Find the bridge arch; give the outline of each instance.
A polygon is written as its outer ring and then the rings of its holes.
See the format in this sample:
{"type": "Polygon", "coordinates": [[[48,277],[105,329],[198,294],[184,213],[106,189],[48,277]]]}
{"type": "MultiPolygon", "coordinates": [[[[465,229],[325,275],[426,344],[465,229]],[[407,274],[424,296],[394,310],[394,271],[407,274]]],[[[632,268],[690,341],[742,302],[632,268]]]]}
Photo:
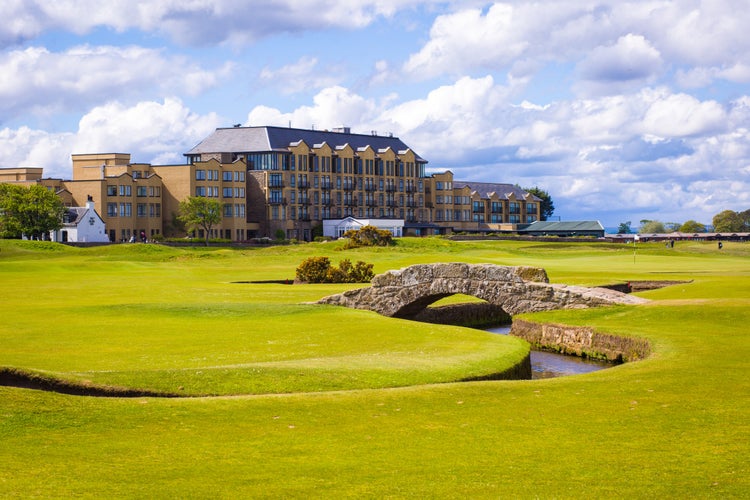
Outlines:
{"type": "Polygon", "coordinates": [[[502,266],[490,264],[439,263],[416,265],[374,276],[370,286],[323,298],[318,302],[375,311],[386,316],[405,318],[414,317],[431,304],[445,297],[456,294],[470,295],[483,300],[495,307],[500,307],[510,316],[522,313],[558,309],[576,309],[615,304],[642,304],[646,299],[603,288],[590,288],[557,284],[550,284],[545,269],[522,266],[502,266]]]}

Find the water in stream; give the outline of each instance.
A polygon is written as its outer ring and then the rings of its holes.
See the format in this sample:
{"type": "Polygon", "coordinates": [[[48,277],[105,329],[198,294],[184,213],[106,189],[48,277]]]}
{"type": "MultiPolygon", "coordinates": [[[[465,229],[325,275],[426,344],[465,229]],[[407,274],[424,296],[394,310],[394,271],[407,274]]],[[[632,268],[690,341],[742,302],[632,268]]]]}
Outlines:
{"type": "MultiPolygon", "coordinates": [[[[530,357],[532,368],[532,379],[540,379],[593,372],[613,366],[611,363],[584,358],[545,351],[535,350],[531,350],[530,357]]],[[[485,330],[493,333],[506,334],[510,332],[510,325],[494,327],[485,330]]]]}

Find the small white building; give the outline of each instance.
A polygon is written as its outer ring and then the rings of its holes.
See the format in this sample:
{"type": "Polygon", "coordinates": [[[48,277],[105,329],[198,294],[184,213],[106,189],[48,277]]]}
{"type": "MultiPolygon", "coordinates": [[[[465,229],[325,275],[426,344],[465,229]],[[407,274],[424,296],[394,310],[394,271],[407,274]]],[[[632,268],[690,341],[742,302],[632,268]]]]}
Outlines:
{"type": "Polygon", "coordinates": [[[94,208],[94,201],[88,200],[85,207],[67,207],[63,217],[63,224],[61,228],[50,233],[50,240],[63,243],[68,242],[109,242],[109,240],[104,222],[94,208]]]}
{"type": "Polygon", "coordinates": [[[345,217],[347,218],[332,220],[323,220],[323,235],[327,237],[338,238],[342,237],[348,230],[358,230],[365,226],[373,226],[381,230],[389,230],[394,237],[399,237],[403,236],[404,221],[401,219],[356,219],[352,217],[345,217]]]}

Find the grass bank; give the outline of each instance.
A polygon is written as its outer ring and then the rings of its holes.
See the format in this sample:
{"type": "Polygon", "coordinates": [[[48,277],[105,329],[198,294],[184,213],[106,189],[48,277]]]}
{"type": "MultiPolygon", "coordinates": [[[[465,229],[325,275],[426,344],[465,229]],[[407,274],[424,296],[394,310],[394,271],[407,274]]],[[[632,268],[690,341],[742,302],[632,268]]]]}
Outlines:
{"type": "Polygon", "coordinates": [[[7,497],[378,497],[489,497],[600,498],[604,496],[742,498],[748,493],[750,411],[747,369],[750,311],[750,246],[728,243],[721,253],[709,244],[643,245],[636,248],[604,244],[538,244],[526,242],[450,242],[438,239],[403,239],[394,249],[340,251],[335,243],[292,246],[279,249],[169,249],[147,245],[76,249],[0,242],[0,275],[3,305],[0,364],[104,383],[171,387],[182,382],[185,392],[232,394],[255,383],[279,394],[174,399],[77,397],[0,386],[0,495],[7,497]],[[298,286],[236,284],[232,282],[288,278],[302,258],[314,255],[374,262],[377,273],[418,263],[455,261],[544,266],[553,282],[594,285],[641,280],[671,279],[690,282],[640,294],[653,300],[649,305],[534,314],[532,320],[591,326],[603,331],[649,339],[654,353],[647,359],[594,373],[550,380],[429,384],[429,378],[450,379],[452,370],[483,363],[509,347],[465,329],[402,322],[365,313],[302,304],[345,289],[343,285],[298,286]],[[232,381],[233,375],[257,363],[274,369],[289,368],[298,376],[285,379],[281,371],[232,381]],[[222,366],[210,375],[163,381],[171,373],[203,371],[222,366]],[[319,391],[329,369],[339,381],[319,391]],[[388,383],[361,385],[363,380],[376,381],[386,371],[388,383]],[[252,326],[264,323],[274,325],[262,333],[252,326]]]}

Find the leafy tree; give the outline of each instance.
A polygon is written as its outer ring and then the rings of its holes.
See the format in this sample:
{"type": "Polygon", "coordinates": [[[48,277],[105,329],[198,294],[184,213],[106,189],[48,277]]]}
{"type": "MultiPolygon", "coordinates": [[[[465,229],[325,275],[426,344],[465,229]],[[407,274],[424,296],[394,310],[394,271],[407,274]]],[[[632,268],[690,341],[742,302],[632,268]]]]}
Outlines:
{"type": "Polygon", "coordinates": [[[547,221],[552,214],[553,214],[555,209],[553,201],[551,197],[548,192],[536,186],[531,188],[521,188],[525,191],[536,196],[541,199],[540,206],[540,221],[547,221]]]}
{"type": "Polygon", "coordinates": [[[37,185],[25,186],[6,184],[0,184],[0,236],[17,238],[25,235],[31,239],[41,239],[45,234],[62,227],[62,218],[66,210],[60,198],[53,192],[43,186],[37,185]]]}
{"type": "Polygon", "coordinates": [[[630,234],[631,232],[631,221],[626,221],[628,222],[622,222],[619,224],[617,234],[630,234]]]}
{"type": "Polygon", "coordinates": [[[742,212],[735,212],[731,210],[725,210],[714,216],[712,220],[712,223],[716,232],[745,232],[750,231],[750,209],[742,212]]]}
{"type": "Polygon", "coordinates": [[[639,233],[643,234],[658,233],[667,233],[664,223],[660,221],[656,220],[641,220],[641,225],[639,229],[639,233]]]}
{"type": "Polygon", "coordinates": [[[705,225],[698,222],[694,220],[688,220],[679,227],[679,231],[685,233],[702,233],[706,231],[705,225]]]}
{"type": "Polygon", "coordinates": [[[190,197],[180,202],[178,219],[184,223],[189,230],[203,229],[205,234],[205,245],[209,246],[209,235],[212,227],[220,222],[222,218],[222,206],[219,201],[201,197],[190,197]]]}

